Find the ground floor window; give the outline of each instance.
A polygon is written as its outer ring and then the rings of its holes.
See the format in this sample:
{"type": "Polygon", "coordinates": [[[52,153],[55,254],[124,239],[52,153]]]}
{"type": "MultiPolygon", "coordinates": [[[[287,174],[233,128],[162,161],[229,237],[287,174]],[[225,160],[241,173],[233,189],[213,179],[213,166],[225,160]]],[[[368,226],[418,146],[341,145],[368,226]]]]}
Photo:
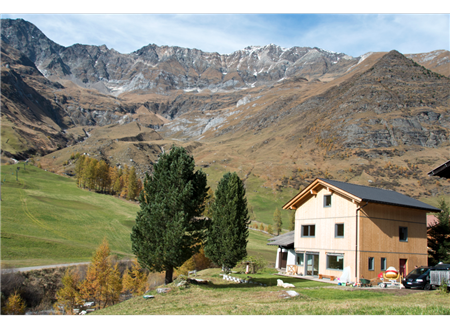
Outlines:
{"type": "Polygon", "coordinates": [[[368,270],[370,271],[374,271],[374,257],[369,257],[368,262],[368,270]]]}
{"type": "Polygon", "coordinates": [[[302,253],[297,253],[296,256],[296,265],[301,266],[305,265],[304,264],[304,254],[302,253]]]}
{"type": "Polygon", "coordinates": [[[381,270],[384,271],[385,271],[387,267],[386,262],[386,258],[381,258],[381,270]]]}
{"type": "Polygon", "coordinates": [[[344,268],[344,256],[342,255],[337,254],[333,254],[331,255],[327,255],[327,269],[332,270],[343,270],[344,268]]]}

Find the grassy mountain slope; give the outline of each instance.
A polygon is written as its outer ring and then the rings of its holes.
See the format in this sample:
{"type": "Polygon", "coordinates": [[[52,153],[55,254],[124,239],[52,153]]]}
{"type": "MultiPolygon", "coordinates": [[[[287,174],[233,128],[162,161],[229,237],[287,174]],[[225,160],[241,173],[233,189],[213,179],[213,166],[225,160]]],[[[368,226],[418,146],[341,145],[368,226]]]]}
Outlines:
{"type": "Polygon", "coordinates": [[[129,236],[138,208],[137,204],[124,201],[110,196],[98,194],[77,188],[74,180],[42,170],[30,165],[8,165],[2,167],[2,206],[1,210],[2,218],[1,227],[2,265],[28,266],[76,262],[89,260],[93,253],[105,236],[108,240],[113,254],[120,256],[131,256],[131,246],[129,236]],[[15,172],[20,166],[18,182],[15,172]]]}
{"type": "MultiPolygon", "coordinates": [[[[111,252],[119,257],[132,257],[130,234],[139,207],[136,203],[123,200],[112,196],[100,194],[77,188],[74,179],[60,176],[33,166],[17,165],[1,165],[2,192],[1,197],[1,256],[2,266],[22,267],[88,261],[105,236],[110,244],[111,252]],[[17,168],[20,168],[17,182],[16,177],[17,168]]],[[[248,249],[249,254],[261,256],[272,263],[275,258],[276,248],[267,246],[268,235],[257,231],[251,231],[248,249]]]]}

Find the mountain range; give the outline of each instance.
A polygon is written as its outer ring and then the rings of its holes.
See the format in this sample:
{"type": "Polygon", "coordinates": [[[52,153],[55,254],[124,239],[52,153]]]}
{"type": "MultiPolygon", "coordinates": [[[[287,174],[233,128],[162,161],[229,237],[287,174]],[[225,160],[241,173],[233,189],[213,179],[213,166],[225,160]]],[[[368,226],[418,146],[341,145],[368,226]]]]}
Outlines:
{"type": "Polygon", "coordinates": [[[253,175],[265,188],[298,190],[318,176],[393,189],[417,197],[424,197],[450,193],[450,183],[427,177],[426,172],[448,159],[450,152],[449,80],[450,74],[450,52],[444,49],[422,54],[402,54],[397,51],[369,53],[356,57],[317,48],[301,47],[283,48],[276,45],[250,46],[227,55],[204,52],[200,50],[150,44],[129,54],[122,54],[105,46],[83,45],[61,46],[50,40],[35,25],[23,20],[1,19],[1,68],[2,162],[9,158],[24,159],[36,155],[44,166],[60,173],[72,174],[74,169],[69,156],[75,152],[88,153],[113,165],[135,165],[139,174],[150,172],[160,153],[174,144],[183,145],[192,153],[199,165],[213,176],[213,172],[238,171],[244,180],[253,175]]]}

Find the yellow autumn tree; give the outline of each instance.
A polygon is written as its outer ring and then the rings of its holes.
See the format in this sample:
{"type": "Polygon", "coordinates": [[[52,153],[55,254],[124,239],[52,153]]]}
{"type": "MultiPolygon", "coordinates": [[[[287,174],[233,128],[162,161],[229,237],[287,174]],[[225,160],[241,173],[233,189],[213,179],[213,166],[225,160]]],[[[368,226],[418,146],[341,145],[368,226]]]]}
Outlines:
{"type": "Polygon", "coordinates": [[[74,314],[73,309],[82,304],[84,304],[79,291],[80,285],[80,277],[78,272],[70,268],[66,270],[66,271],[62,280],[63,287],[57,291],[56,296],[57,300],[54,305],[54,309],[59,313],[70,314],[74,314]]]}
{"type": "Polygon", "coordinates": [[[122,287],[118,288],[119,283],[121,286],[120,273],[118,276],[117,264],[113,269],[111,261],[109,258],[110,252],[109,246],[106,237],[96,251],[88,267],[85,280],[81,283],[80,290],[80,294],[85,301],[91,301],[95,302],[95,308],[103,308],[111,303],[114,304],[114,300],[118,299],[122,287]],[[113,284],[115,286],[107,286],[113,284]]]}
{"type": "Polygon", "coordinates": [[[145,273],[136,258],[132,261],[132,266],[125,273],[123,277],[123,287],[122,292],[130,291],[134,296],[139,296],[144,294],[147,288],[148,273],[145,273]]]}
{"type": "Polygon", "coordinates": [[[110,273],[107,278],[107,284],[106,297],[105,306],[109,304],[113,305],[119,302],[122,289],[122,280],[120,272],[118,269],[118,263],[116,263],[111,269],[110,273]]]}
{"type": "Polygon", "coordinates": [[[187,276],[189,271],[197,270],[198,271],[203,270],[209,268],[211,264],[211,259],[207,258],[204,251],[204,247],[202,246],[199,251],[199,252],[195,254],[188,260],[179,268],[176,271],[177,275],[181,275],[182,274],[187,276]]]}
{"type": "Polygon", "coordinates": [[[4,314],[11,315],[21,315],[25,314],[25,311],[26,307],[25,303],[18,292],[16,290],[13,295],[12,293],[8,298],[5,305],[2,310],[3,315],[4,314]]]}

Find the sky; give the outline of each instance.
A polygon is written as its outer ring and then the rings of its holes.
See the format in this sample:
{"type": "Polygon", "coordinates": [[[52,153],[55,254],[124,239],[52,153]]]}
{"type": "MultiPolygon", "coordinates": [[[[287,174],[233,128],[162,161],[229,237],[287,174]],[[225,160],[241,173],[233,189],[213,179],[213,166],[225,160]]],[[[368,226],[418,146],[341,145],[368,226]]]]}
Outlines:
{"type": "MultiPolygon", "coordinates": [[[[150,44],[176,46],[198,49],[207,52],[217,52],[221,54],[228,54],[249,46],[263,46],[269,44],[275,44],[286,48],[297,46],[318,47],[329,51],[340,52],[356,57],[371,52],[396,50],[404,54],[428,52],[440,49],[450,50],[449,4],[439,5],[439,9],[428,13],[395,11],[395,7],[389,6],[389,10],[400,14],[386,12],[379,7],[369,10],[355,6],[355,11],[339,7],[329,7],[327,12],[321,13],[320,7],[313,7],[308,11],[306,7],[278,13],[271,12],[283,8],[284,1],[271,1],[272,6],[257,6],[258,12],[254,13],[239,5],[239,1],[229,0],[223,3],[226,8],[195,7],[195,2],[184,1],[181,7],[172,2],[165,6],[133,11],[133,7],[126,13],[123,5],[115,7],[113,1],[109,3],[109,7],[94,7],[86,5],[85,10],[72,9],[77,13],[43,5],[27,7],[27,14],[20,14],[20,7],[4,8],[1,18],[22,18],[34,24],[49,38],[60,45],[69,46],[77,43],[93,45],[105,45],[122,53],[130,53],[150,44]],[[241,14],[238,9],[234,13],[227,8],[241,8],[241,14]]],[[[433,8],[434,0],[430,0],[428,8],[433,8]]],[[[320,6],[325,7],[328,3],[320,1],[320,6]]]]}

